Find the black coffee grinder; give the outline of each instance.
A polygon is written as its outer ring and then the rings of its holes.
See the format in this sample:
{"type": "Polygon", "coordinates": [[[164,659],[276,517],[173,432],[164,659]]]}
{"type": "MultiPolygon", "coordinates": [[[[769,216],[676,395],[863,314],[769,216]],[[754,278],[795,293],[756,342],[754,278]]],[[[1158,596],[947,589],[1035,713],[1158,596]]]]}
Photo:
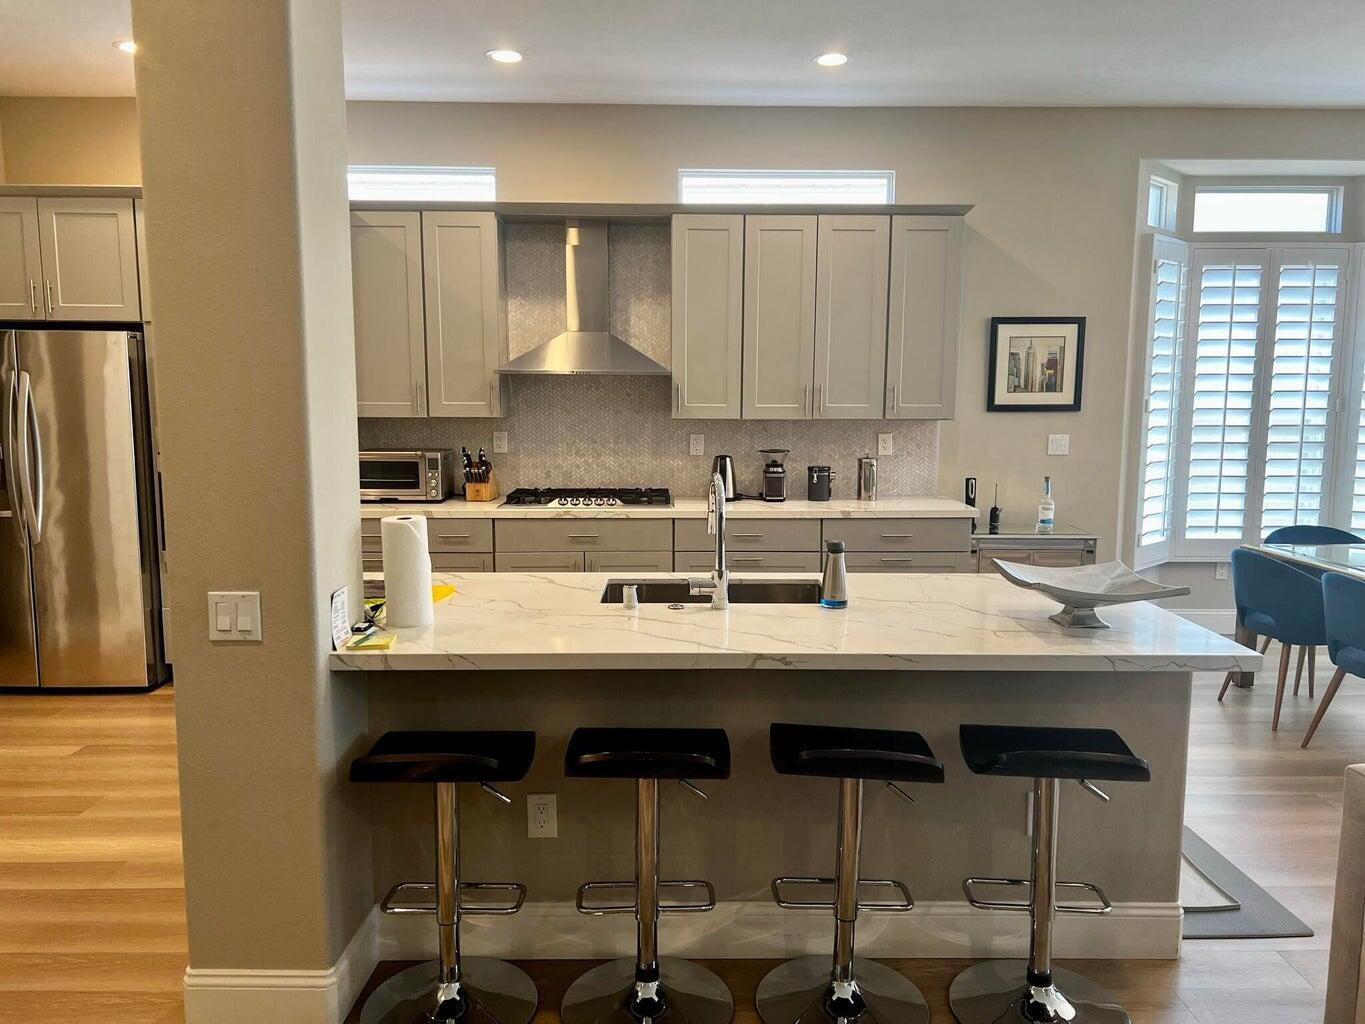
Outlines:
{"type": "Polygon", "coordinates": [[[790,449],[761,449],[759,453],[767,457],[763,472],[762,499],[768,502],[783,502],[786,497],[786,475],[785,459],[790,449]]]}

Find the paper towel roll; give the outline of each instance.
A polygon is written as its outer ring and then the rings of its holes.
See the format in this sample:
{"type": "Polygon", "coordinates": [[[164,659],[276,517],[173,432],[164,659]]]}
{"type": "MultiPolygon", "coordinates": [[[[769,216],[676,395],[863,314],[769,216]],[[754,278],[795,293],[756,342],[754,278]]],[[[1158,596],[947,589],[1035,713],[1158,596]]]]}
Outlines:
{"type": "Polygon", "coordinates": [[[386,626],[398,628],[427,626],[433,622],[432,567],[428,546],[426,517],[417,515],[397,515],[383,518],[381,522],[382,557],[385,582],[386,626]]]}

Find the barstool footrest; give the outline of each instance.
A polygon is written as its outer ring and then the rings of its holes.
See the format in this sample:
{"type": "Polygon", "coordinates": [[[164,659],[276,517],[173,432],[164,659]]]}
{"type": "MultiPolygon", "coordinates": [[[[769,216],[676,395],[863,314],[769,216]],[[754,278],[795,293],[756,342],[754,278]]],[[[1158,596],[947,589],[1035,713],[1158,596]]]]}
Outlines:
{"type": "MultiPolygon", "coordinates": [[[[710,882],[703,880],[659,880],[658,887],[660,892],[659,913],[693,913],[712,911],[717,904],[714,889],[710,882]],[[706,894],[705,901],[666,901],[662,896],[669,889],[704,889],[706,894]]],[[[577,912],[591,916],[600,916],[614,914],[635,913],[638,905],[633,897],[630,903],[590,903],[588,896],[592,892],[610,889],[622,889],[634,892],[637,884],[633,881],[599,881],[585,883],[579,887],[576,902],[577,912]]]]}
{"type": "MultiPolygon", "coordinates": [[[[814,886],[818,885],[833,886],[837,880],[829,877],[780,876],[772,880],[771,889],[775,904],[785,909],[817,909],[831,911],[835,908],[835,901],[798,900],[784,897],[782,889],[786,886],[814,886]]],[[[914,902],[906,886],[898,880],[858,878],[858,886],[889,888],[895,891],[900,897],[894,901],[857,901],[858,911],[899,913],[913,910],[914,902]]]]}
{"type": "MultiPolygon", "coordinates": [[[[964,880],[962,888],[968,903],[973,907],[979,909],[1025,912],[1031,911],[1031,901],[1002,901],[981,899],[974,894],[973,887],[981,885],[1027,889],[1032,892],[1032,883],[1030,879],[986,878],[971,877],[964,880]]],[[[1054,909],[1059,913],[1101,915],[1111,913],[1113,905],[1100,887],[1094,883],[1075,881],[1059,881],[1055,883],[1057,889],[1078,889],[1091,893],[1099,901],[1100,906],[1058,903],[1054,909]]]]}
{"type": "MultiPolygon", "coordinates": [[[[519,911],[524,903],[527,892],[526,887],[520,883],[502,882],[462,882],[459,886],[459,912],[465,916],[514,914],[519,911]],[[470,892],[506,892],[514,894],[512,902],[504,904],[466,904],[465,895],[470,892]]],[[[437,887],[436,883],[414,882],[404,882],[394,885],[381,902],[380,907],[382,913],[392,915],[434,915],[437,911],[437,887]],[[399,902],[400,898],[418,893],[426,898],[418,902],[399,902]]]]}

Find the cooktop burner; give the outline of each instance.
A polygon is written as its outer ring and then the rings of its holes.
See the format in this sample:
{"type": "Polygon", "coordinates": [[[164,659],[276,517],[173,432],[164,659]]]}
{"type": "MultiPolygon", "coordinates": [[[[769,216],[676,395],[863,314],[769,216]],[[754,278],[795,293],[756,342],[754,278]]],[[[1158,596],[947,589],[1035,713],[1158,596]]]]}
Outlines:
{"type": "Polygon", "coordinates": [[[507,495],[504,504],[515,506],[555,506],[602,507],[625,506],[672,506],[671,495],[667,488],[517,488],[507,495]]]}

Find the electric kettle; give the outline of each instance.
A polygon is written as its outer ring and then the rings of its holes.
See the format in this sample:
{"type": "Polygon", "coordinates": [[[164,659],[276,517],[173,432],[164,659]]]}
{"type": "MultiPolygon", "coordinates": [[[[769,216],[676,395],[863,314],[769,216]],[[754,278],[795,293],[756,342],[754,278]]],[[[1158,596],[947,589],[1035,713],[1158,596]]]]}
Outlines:
{"type": "Polygon", "coordinates": [[[712,474],[719,474],[724,482],[724,497],[727,502],[739,500],[741,496],[738,490],[734,461],[730,455],[718,455],[713,458],[712,469],[712,474]]]}

